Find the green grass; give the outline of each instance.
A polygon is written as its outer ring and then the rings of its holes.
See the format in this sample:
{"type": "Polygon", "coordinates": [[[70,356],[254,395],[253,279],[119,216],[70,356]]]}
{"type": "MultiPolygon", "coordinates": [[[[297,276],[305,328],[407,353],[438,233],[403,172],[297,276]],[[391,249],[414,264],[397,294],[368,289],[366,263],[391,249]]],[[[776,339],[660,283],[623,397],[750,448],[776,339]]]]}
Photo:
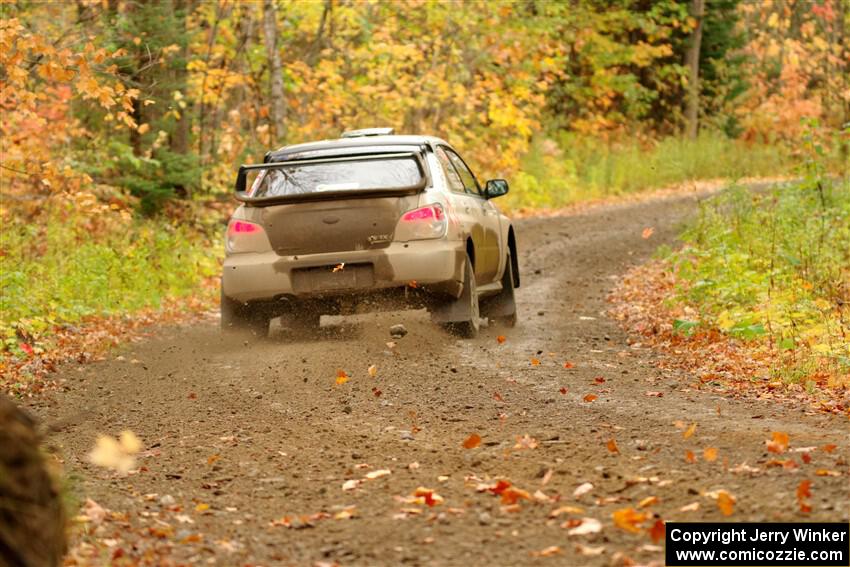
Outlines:
{"type": "Polygon", "coordinates": [[[75,324],[88,317],[131,313],[141,309],[160,306],[164,299],[199,294],[199,284],[205,278],[218,273],[220,246],[211,236],[211,229],[161,217],[152,219],[135,218],[112,211],[80,214],[71,205],[42,215],[28,222],[17,220],[11,215],[4,220],[0,248],[0,335],[6,350],[17,352],[19,342],[37,341],[50,335],[54,326],[75,324]]]}
{"type": "Polygon", "coordinates": [[[768,340],[781,354],[785,362],[775,370],[790,382],[800,381],[820,371],[830,374],[846,375],[850,370],[850,212],[850,183],[846,177],[838,180],[818,175],[805,175],[804,181],[755,194],[745,188],[735,187],[704,203],[698,221],[683,234],[687,247],[669,256],[679,278],[685,282],[678,299],[694,307],[700,320],[679,322],[682,327],[688,325],[715,328],[736,338],[768,340]]]}
{"type": "Polygon", "coordinates": [[[529,152],[522,160],[520,172],[512,178],[511,191],[505,201],[507,208],[556,208],[582,201],[655,189],[690,180],[725,178],[733,180],[749,176],[776,176],[792,171],[795,161],[784,147],[776,145],[752,145],[716,134],[704,134],[694,141],[671,137],[646,146],[634,141],[608,144],[600,140],[564,133],[556,140],[536,138],[529,152]]]}

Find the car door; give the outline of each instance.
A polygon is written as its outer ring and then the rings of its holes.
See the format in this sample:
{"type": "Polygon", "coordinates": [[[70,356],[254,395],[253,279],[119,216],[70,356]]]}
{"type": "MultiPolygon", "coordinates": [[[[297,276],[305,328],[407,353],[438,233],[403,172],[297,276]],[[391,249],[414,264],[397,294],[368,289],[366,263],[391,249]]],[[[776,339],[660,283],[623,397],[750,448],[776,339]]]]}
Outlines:
{"type": "Polygon", "coordinates": [[[483,196],[483,192],[474,175],[459,155],[451,149],[446,148],[446,153],[459,176],[470,199],[472,208],[476,210],[476,217],[482,228],[483,234],[482,252],[476,275],[480,283],[488,283],[494,280],[497,275],[501,258],[500,251],[500,227],[499,212],[493,204],[483,196]]]}
{"type": "Polygon", "coordinates": [[[471,237],[475,251],[475,259],[474,264],[476,279],[480,283],[487,273],[481,270],[485,263],[486,249],[486,238],[485,229],[482,219],[483,214],[479,204],[475,197],[467,191],[463,182],[448,154],[449,149],[444,146],[438,146],[435,150],[435,154],[446,179],[449,191],[449,196],[453,215],[460,222],[463,232],[471,237]]]}

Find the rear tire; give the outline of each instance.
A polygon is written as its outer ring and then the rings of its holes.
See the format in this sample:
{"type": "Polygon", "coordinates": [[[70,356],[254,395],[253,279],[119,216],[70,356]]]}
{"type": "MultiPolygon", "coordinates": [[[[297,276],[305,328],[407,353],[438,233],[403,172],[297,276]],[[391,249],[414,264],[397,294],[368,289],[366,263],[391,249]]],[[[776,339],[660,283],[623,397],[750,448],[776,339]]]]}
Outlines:
{"type": "Polygon", "coordinates": [[[259,338],[263,338],[268,335],[270,319],[263,311],[249,305],[243,304],[228,297],[221,291],[221,303],[220,307],[221,319],[220,325],[223,332],[231,332],[248,331],[252,335],[259,338]]]}
{"type": "Polygon", "coordinates": [[[479,302],[474,271],[469,257],[467,255],[464,271],[463,291],[459,298],[444,307],[449,314],[449,321],[441,323],[444,327],[453,334],[463,338],[475,338],[478,334],[480,326],[480,317],[479,302]]]}
{"type": "Polygon", "coordinates": [[[482,314],[507,327],[515,327],[517,320],[517,314],[515,298],[515,277],[511,253],[506,256],[506,266],[501,279],[502,290],[498,295],[487,298],[482,302],[481,310],[482,314]]]}

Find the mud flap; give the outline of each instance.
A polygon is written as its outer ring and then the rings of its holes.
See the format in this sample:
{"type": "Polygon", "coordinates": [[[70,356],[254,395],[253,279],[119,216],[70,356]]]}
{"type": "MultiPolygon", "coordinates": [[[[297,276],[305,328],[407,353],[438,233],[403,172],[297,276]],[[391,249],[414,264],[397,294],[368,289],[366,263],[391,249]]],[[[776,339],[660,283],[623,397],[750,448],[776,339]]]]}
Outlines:
{"type": "Polygon", "coordinates": [[[466,270],[470,269],[470,264],[466,261],[462,266],[462,270],[461,274],[462,280],[457,284],[460,291],[458,298],[454,300],[442,302],[430,309],[430,313],[432,321],[439,324],[443,324],[456,323],[470,321],[473,314],[473,310],[467,294],[469,293],[468,288],[465,284],[467,280],[466,270]]]}

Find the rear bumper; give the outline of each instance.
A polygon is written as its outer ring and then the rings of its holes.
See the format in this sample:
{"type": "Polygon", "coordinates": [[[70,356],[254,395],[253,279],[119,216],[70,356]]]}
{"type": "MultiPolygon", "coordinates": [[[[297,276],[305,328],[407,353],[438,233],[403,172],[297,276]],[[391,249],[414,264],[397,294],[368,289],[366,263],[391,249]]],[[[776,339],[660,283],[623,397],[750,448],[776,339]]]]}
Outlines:
{"type": "Polygon", "coordinates": [[[466,250],[463,243],[438,239],[409,242],[395,242],[385,249],[341,252],[294,256],[279,256],[274,252],[233,254],[224,260],[222,286],[225,295],[235,300],[243,302],[269,301],[285,297],[301,299],[365,294],[398,287],[413,286],[435,294],[457,297],[461,293],[466,250]],[[354,277],[343,269],[339,276],[341,288],[331,288],[325,284],[332,284],[337,274],[332,271],[332,267],[343,263],[349,266],[371,266],[371,277],[354,277]],[[325,267],[314,272],[322,272],[313,289],[306,288],[302,276],[295,282],[294,271],[325,267]]]}

